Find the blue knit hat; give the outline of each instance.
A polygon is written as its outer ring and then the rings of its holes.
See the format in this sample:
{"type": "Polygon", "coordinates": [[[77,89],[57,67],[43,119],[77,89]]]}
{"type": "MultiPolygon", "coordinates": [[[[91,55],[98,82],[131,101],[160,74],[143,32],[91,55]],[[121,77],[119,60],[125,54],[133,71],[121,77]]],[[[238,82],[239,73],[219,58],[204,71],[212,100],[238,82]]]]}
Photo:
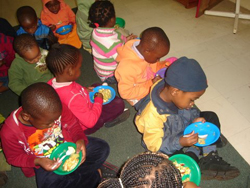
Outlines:
{"type": "Polygon", "coordinates": [[[207,88],[208,87],[207,82],[206,75],[197,61],[193,59],[189,59],[186,57],[181,57],[172,64],[170,66],[167,70],[166,75],[164,79],[167,84],[171,86],[187,92],[196,92],[201,91],[207,88]]]}

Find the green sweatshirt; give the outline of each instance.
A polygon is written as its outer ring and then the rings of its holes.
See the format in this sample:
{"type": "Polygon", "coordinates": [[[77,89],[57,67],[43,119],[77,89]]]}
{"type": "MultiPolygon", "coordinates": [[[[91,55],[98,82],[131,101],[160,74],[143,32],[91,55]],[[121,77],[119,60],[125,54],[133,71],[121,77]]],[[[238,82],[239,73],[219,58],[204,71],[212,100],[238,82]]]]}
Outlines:
{"type": "Polygon", "coordinates": [[[50,80],[50,79],[54,77],[47,67],[43,57],[40,59],[43,59],[42,62],[34,63],[36,64],[31,64],[27,62],[21,57],[16,53],[16,57],[13,61],[9,70],[8,69],[9,83],[9,88],[18,95],[20,95],[23,90],[28,86],[34,83],[41,82],[46,82],[50,80]]]}
{"type": "Polygon", "coordinates": [[[89,9],[91,6],[95,1],[96,0],[77,0],[77,2],[78,10],[76,14],[77,32],[79,37],[82,42],[83,46],[86,48],[91,49],[90,43],[89,45],[91,35],[93,30],[93,28],[89,27],[88,21],[88,17],[89,9]]]}

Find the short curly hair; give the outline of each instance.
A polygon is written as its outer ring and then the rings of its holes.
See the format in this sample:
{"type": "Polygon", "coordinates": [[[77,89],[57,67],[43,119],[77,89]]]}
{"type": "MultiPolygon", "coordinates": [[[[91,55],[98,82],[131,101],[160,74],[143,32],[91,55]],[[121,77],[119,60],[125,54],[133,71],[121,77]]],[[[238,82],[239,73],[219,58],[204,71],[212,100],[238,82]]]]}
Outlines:
{"type": "Polygon", "coordinates": [[[29,50],[34,48],[36,45],[38,48],[38,44],[34,36],[30,35],[31,34],[23,33],[25,34],[18,35],[18,36],[14,38],[13,45],[13,47],[15,51],[19,56],[23,57],[23,54],[29,50]]]}

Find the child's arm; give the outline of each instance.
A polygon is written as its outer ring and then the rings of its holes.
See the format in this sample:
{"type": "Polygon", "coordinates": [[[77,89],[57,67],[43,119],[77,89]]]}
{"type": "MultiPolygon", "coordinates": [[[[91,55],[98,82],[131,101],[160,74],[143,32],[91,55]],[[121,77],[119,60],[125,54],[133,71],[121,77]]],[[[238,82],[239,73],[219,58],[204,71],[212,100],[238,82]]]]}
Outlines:
{"type": "Polygon", "coordinates": [[[80,94],[74,97],[74,99],[70,102],[69,107],[70,109],[73,113],[86,128],[91,128],[95,125],[98,120],[100,116],[102,111],[102,107],[103,101],[101,97],[95,97],[93,105],[89,105],[90,101],[88,97],[86,89],[83,89],[85,94],[84,95],[80,95],[80,94]]]}
{"type": "Polygon", "coordinates": [[[7,67],[11,67],[10,66],[15,57],[15,51],[13,49],[13,38],[8,36],[6,36],[0,33],[1,35],[2,38],[3,36],[2,41],[3,39],[5,43],[3,43],[5,51],[7,52],[7,56],[4,59],[4,63],[7,67]]]}
{"type": "Polygon", "coordinates": [[[23,76],[23,72],[22,70],[18,65],[19,62],[15,60],[12,63],[12,64],[9,70],[8,71],[9,83],[8,85],[10,89],[18,95],[22,94],[21,93],[28,85],[24,83],[23,76]]]}
{"type": "Polygon", "coordinates": [[[85,140],[81,139],[82,140],[78,140],[76,143],[77,148],[76,153],[80,153],[78,152],[82,151],[82,156],[81,165],[86,159],[86,147],[85,140]]]}
{"type": "Polygon", "coordinates": [[[115,76],[118,82],[118,88],[120,96],[124,99],[129,100],[141,99],[147,95],[148,94],[153,83],[151,79],[145,81],[141,83],[136,83],[137,81],[137,76],[134,75],[138,75],[137,71],[132,67],[126,67],[120,66],[115,72],[115,76]]]}
{"type": "Polygon", "coordinates": [[[60,166],[62,162],[59,163],[58,160],[59,162],[59,158],[54,160],[52,160],[48,158],[35,158],[34,163],[36,166],[40,166],[44,168],[47,171],[51,171],[56,170],[60,166]]]}
{"type": "Polygon", "coordinates": [[[7,126],[5,122],[1,130],[1,139],[2,147],[8,163],[14,166],[21,167],[35,167],[35,165],[34,161],[36,158],[36,156],[32,154],[30,154],[28,155],[25,151],[25,150],[30,151],[29,148],[26,148],[25,143],[21,140],[19,140],[18,136],[15,132],[14,133],[10,127],[13,125],[8,124],[7,126]]]}
{"type": "Polygon", "coordinates": [[[139,132],[143,133],[143,140],[149,150],[153,152],[157,152],[160,151],[169,154],[171,154],[178,150],[180,150],[182,147],[179,142],[179,138],[181,134],[180,131],[172,130],[174,125],[168,125],[167,122],[167,116],[166,114],[160,115],[157,111],[157,110],[152,104],[152,102],[150,102],[141,113],[141,114],[136,116],[135,123],[137,127],[139,132]],[[164,122],[166,122],[165,124],[164,126],[164,122]],[[165,126],[165,130],[164,132],[164,128],[165,126]]]}

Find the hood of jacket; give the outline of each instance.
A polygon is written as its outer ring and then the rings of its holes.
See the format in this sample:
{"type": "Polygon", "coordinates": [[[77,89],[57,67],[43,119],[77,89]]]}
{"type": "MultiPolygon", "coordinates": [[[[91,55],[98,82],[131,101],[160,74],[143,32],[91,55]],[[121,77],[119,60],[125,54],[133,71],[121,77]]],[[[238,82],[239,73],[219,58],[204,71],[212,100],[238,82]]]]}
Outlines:
{"type": "Polygon", "coordinates": [[[134,50],[131,50],[133,46],[133,45],[136,41],[140,41],[137,39],[133,39],[135,40],[129,40],[129,41],[125,43],[126,44],[118,48],[117,49],[118,57],[117,55],[116,61],[119,63],[121,59],[124,61],[131,59],[133,59],[133,63],[137,61],[141,62],[142,60],[134,50]]]}
{"type": "MultiPolygon", "coordinates": [[[[43,6],[43,10],[41,11],[47,14],[54,14],[52,13],[51,13],[47,7],[44,5],[47,3],[51,1],[52,0],[42,0],[43,6]]],[[[64,9],[64,8],[66,5],[64,1],[62,0],[58,0],[60,3],[60,9],[64,9]]]]}

